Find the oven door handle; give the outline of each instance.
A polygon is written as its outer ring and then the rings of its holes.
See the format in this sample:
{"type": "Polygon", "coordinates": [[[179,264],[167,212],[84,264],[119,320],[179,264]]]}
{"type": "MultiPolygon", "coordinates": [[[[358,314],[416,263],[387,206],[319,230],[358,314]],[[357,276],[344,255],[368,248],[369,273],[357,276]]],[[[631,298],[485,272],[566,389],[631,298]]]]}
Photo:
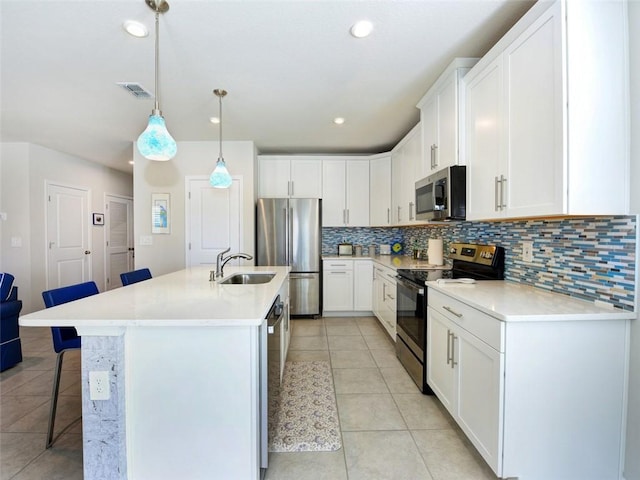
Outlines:
{"type": "Polygon", "coordinates": [[[411,282],[409,282],[402,277],[398,275],[396,278],[397,283],[403,287],[408,289],[415,293],[417,293],[421,295],[424,295],[424,288],[420,288],[415,284],[411,282]]]}

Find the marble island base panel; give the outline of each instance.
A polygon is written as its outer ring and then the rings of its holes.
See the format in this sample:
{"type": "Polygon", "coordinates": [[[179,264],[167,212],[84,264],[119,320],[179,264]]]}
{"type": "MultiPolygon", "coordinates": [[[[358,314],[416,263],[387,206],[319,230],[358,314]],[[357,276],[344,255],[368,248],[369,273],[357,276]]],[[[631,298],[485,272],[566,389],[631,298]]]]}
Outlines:
{"type": "Polygon", "coordinates": [[[118,336],[82,336],[82,360],[83,461],[84,480],[127,480],[125,396],[124,353],[124,335],[118,336]],[[110,371],[110,400],[90,401],[89,382],[89,371],[110,371]]]}

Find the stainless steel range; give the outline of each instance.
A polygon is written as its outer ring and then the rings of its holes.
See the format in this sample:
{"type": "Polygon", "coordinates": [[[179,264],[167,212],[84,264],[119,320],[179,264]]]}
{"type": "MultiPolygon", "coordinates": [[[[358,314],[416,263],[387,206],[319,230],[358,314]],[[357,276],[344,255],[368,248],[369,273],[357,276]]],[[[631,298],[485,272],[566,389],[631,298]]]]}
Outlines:
{"type": "Polygon", "coordinates": [[[434,394],[426,381],[427,296],[426,281],[442,278],[485,280],[502,280],[504,276],[504,249],[498,246],[456,243],[450,244],[448,258],[452,261],[450,270],[443,270],[439,267],[419,269],[398,269],[397,274],[397,326],[396,353],[398,358],[422,392],[426,394],[434,394]]]}

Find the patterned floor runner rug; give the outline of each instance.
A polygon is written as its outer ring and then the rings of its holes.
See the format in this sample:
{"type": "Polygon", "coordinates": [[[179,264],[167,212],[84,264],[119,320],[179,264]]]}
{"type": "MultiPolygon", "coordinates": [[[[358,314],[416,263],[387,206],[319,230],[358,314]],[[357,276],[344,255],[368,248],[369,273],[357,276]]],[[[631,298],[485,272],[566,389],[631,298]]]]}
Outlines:
{"type": "Polygon", "coordinates": [[[280,391],[270,406],[269,431],[269,450],[273,452],[330,451],[341,449],[341,437],[332,376],[329,363],[325,361],[313,361],[311,362],[286,362],[280,391]]]}

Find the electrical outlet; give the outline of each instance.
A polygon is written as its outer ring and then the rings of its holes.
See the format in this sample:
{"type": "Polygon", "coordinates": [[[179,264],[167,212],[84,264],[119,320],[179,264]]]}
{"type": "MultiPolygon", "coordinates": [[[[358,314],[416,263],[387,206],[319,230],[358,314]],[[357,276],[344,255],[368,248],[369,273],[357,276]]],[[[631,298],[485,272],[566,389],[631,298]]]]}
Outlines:
{"type": "Polygon", "coordinates": [[[528,262],[529,263],[533,262],[533,242],[528,241],[524,241],[523,243],[522,241],[522,258],[524,262],[528,262]]]}
{"type": "Polygon", "coordinates": [[[90,371],[89,374],[90,400],[109,400],[110,396],[110,386],[109,371],[90,371]]]}

